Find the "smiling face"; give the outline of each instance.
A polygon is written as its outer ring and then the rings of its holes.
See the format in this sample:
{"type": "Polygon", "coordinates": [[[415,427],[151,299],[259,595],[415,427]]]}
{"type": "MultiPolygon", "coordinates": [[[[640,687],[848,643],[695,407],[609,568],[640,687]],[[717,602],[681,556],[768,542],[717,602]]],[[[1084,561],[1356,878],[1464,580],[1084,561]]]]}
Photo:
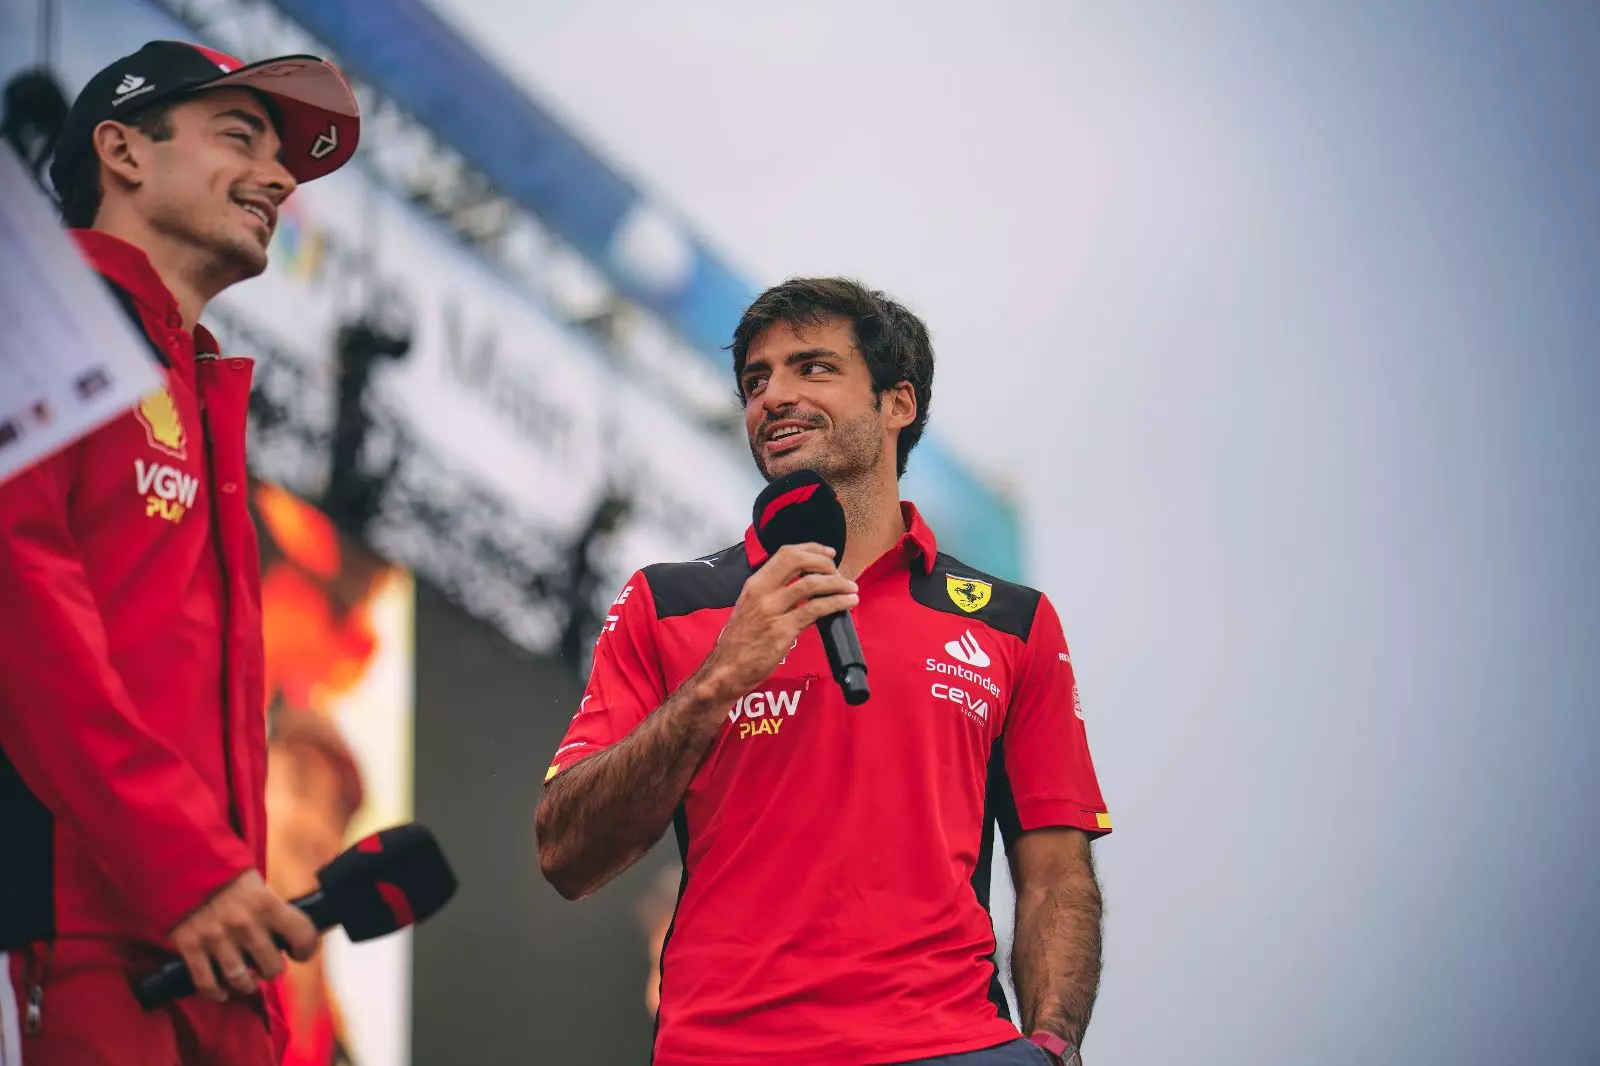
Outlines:
{"type": "Polygon", "coordinates": [[[875,395],[871,374],[848,321],[830,316],[811,326],[779,321],[766,328],[751,342],[740,378],[748,440],[758,468],[768,481],[801,468],[813,469],[836,487],[868,480],[887,471],[892,482],[896,458],[896,437],[915,408],[906,382],[875,395]]]}
{"type": "Polygon", "coordinates": [[[228,283],[259,275],[267,266],[267,249],[276,225],[279,207],[295,189],[297,183],[280,161],[282,145],[262,97],[247,89],[225,88],[197,95],[174,106],[169,115],[170,136],[157,140],[129,131],[139,156],[138,181],[128,194],[134,208],[152,231],[201,252],[207,265],[228,283]]]}

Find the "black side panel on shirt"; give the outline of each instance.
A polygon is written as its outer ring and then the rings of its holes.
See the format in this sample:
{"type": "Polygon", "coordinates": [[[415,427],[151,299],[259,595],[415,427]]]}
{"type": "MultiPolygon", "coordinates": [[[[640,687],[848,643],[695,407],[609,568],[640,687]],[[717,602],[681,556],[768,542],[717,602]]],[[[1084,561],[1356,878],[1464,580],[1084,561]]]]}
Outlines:
{"type": "Polygon", "coordinates": [[[686,807],[681,801],[674,812],[673,825],[676,841],[680,855],[680,862],[686,865],[689,839],[686,807]]]}
{"type": "Polygon", "coordinates": [[[939,553],[931,574],[913,566],[910,587],[911,597],[921,605],[942,612],[975,619],[998,631],[1007,633],[1026,641],[1029,637],[1041,595],[1037,590],[988,575],[945,553],[939,553]]]}
{"type": "MultiPolygon", "coordinates": [[[[671,941],[677,913],[687,887],[688,874],[687,869],[687,856],[689,845],[689,836],[686,807],[681,801],[674,812],[673,826],[682,864],[682,869],[673,916],[664,935],[658,965],[658,973],[664,981],[667,948],[671,941]]],[[[659,1004],[655,1019],[651,1059],[653,1063],[654,1048],[660,1032],[661,1016],[659,1004]]]]}
{"type": "Polygon", "coordinates": [[[657,564],[646,567],[643,571],[655,602],[658,619],[687,615],[700,610],[732,607],[752,571],[742,543],[700,560],[690,562],[657,564]]]}
{"type": "MultiPolygon", "coordinates": [[[[643,575],[650,588],[659,619],[684,616],[705,609],[727,608],[733,606],[752,571],[744,546],[740,543],[698,560],[689,562],[654,564],[644,568],[643,575]]],[[[673,826],[684,870],[679,886],[678,901],[680,905],[687,886],[687,856],[690,840],[685,806],[681,802],[674,813],[673,826]]],[[[677,908],[668,927],[661,950],[660,966],[663,981],[667,965],[667,952],[672,939],[677,908]]],[[[659,1010],[656,1019],[656,1034],[660,1031],[661,1015],[659,1010]]]]}
{"type": "MultiPolygon", "coordinates": [[[[976,896],[983,909],[992,916],[991,905],[992,891],[991,878],[995,829],[998,824],[1007,852],[1020,833],[1020,821],[1006,771],[1002,741],[996,740],[992,747],[986,775],[987,782],[984,813],[981,823],[981,837],[978,857],[971,881],[976,896]]],[[[996,1007],[1000,1017],[1011,1020],[1007,1001],[1000,980],[997,943],[995,952],[990,958],[993,971],[990,984],[989,997],[996,1007]]]]}
{"type": "Polygon", "coordinates": [[[0,855],[6,857],[0,872],[0,952],[20,947],[31,941],[55,938],[54,885],[54,825],[52,815],[25,785],[6,752],[0,748],[0,855]]]}

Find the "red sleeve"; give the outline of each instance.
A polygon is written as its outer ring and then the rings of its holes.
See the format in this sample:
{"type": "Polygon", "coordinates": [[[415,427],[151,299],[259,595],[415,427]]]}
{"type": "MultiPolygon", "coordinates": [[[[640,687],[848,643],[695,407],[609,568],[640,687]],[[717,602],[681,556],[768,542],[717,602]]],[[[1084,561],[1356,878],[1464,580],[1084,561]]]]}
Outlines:
{"type": "Polygon", "coordinates": [[[247,846],[233,833],[206,784],[167,739],[149,731],[110,662],[107,635],[67,519],[67,499],[81,448],[74,446],[0,484],[0,698],[0,743],[22,780],[52,814],[83,837],[86,849],[163,935],[219,889],[255,864],[247,846]]]}
{"type": "Polygon", "coordinates": [[[1111,822],[1103,801],[1088,746],[1082,709],[1069,652],[1057,613],[1047,597],[1041,596],[1021,665],[1020,681],[1008,711],[1003,740],[1005,767],[1023,831],[1049,826],[1072,826],[1097,835],[1111,831],[1111,822]]]}
{"type": "Polygon", "coordinates": [[[572,765],[622,740],[668,697],[656,645],[657,618],[652,595],[642,571],[634,575],[611,606],[594,652],[592,671],[580,704],[545,776],[546,783],[572,765]]]}

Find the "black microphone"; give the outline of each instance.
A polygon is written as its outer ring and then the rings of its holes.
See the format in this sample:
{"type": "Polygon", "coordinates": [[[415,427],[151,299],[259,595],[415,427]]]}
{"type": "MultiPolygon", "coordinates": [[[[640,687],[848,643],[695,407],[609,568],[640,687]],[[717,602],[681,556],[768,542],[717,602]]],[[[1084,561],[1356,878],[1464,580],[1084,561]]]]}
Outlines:
{"type": "MultiPolygon", "coordinates": [[[[809,469],[800,469],[773,480],[758,497],[753,508],[753,525],[761,545],[771,555],[784,545],[814,542],[834,548],[836,560],[843,560],[846,537],[846,517],[833,489],[821,475],[809,469]]],[[[858,635],[848,610],[821,618],[816,624],[835,680],[840,686],[847,704],[860,705],[870,697],[866,666],[858,635]]]]}
{"type": "MultiPolygon", "coordinates": [[[[289,902],[306,913],[320,932],[342,924],[350,941],[361,942],[391,933],[431,917],[452,897],[457,888],[456,878],[432,832],[417,823],[410,823],[376,832],[357,842],[318,872],[319,889],[289,902]]],[[[195,993],[193,978],[183,958],[175,958],[134,984],[136,999],[146,1010],[195,993]]],[[[274,942],[284,951],[289,946],[274,933],[274,942]]]]}

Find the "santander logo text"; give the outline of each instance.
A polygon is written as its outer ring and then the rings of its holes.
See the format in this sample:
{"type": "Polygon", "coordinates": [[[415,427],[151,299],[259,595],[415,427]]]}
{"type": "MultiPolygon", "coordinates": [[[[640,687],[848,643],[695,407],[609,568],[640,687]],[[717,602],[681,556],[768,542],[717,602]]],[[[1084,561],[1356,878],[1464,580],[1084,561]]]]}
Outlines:
{"type": "Polygon", "coordinates": [[[999,699],[1001,694],[999,686],[989,678],[980,674],[973,670],[940,661],[929,656],[926,660],[926,671],[954,677],[979,686],[988,691],[994,698],[999,699]]]}

